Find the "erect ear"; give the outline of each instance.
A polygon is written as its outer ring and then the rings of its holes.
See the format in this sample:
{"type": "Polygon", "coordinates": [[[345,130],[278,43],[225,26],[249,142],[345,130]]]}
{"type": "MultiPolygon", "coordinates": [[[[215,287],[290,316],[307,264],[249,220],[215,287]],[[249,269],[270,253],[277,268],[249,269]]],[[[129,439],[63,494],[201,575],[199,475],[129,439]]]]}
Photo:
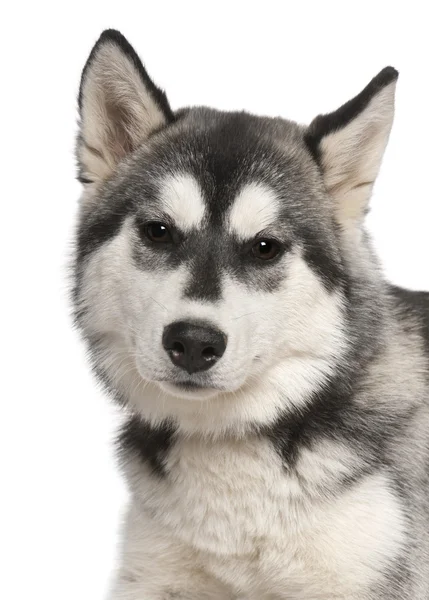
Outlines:
{"type": "Polygon", "coordinates": [[[106,30],[102,34],[92,50],[83,71],[79,94],[80,129],[77,146],[77,156],[79,167],[79,178],[84,183],[96,183],[108,178],[122,158],[134,150],[155,130],[172,121],[174,117],[165,94],[152,82],[135,51],[124,37],[117,30],[106,30]]]}
{"type": "Polygon", "coordinates": [[[306,133],[306,144],[321,168],[328,193],[334,198],[337,219],[339,223],[346,224],[351,221],[361,220],[366,213],[373,186],[378,173],[393,121],[395,89],[398,73],[393,67],[386,67],[374,78],[360,94],[333,113],[318,116],[311,124],[306,133]]]}

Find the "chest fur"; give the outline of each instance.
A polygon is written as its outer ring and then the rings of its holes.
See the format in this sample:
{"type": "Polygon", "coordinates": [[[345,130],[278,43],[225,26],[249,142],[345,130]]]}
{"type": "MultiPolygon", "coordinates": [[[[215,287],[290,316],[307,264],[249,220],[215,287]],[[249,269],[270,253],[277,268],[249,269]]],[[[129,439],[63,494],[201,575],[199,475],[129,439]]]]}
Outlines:
{"type": "MultiPolygon", "coordinates": [[[[259,580],[264,572],[271,587],[296,587],[296,596],[313,585],[319,590],[322,577],[334,590],[336,586],[347,591],[364,579],[371,582],[399,551],[403,537],[403,522],[399,504],[390,490],[386,476],[380,473],[371,475],[352,485],[346,483],[356,467],[357,459],[345,448],[327,442],[302,452],[293,468],[286,468],[268,441],[258,439],[232,443],[210,443],[188,439],[176,444],[168,456],[164,477],[140,476],[137,492],[146,512],[177,538],[199,552],[214,573],[224,580],[234,580],[241,575],[244,582],[259,580]]],[[[262,588],[259,592],[261,598],[268,591],[262,588]]]]}

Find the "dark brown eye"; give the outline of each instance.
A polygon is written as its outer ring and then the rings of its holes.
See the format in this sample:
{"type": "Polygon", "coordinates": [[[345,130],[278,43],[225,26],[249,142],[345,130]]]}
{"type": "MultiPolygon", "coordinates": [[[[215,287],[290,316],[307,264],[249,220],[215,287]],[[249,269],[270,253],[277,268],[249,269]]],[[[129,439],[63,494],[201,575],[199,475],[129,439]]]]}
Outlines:
{"type": "Polygon", "coordinates": [[[152,242],[157,243],[172,243],[172,237],[170,232],[166,225],[160,222],[149,222],[145,227],[145,234],[152,242]]]}
{"type": "Polygon", "coordinates": [[[278,243],[272,240],[260,240],[254,244],[251,251],[254,257],[264,260],[270,260],[276,257],[280,251],[280,247],[278,243]]]}

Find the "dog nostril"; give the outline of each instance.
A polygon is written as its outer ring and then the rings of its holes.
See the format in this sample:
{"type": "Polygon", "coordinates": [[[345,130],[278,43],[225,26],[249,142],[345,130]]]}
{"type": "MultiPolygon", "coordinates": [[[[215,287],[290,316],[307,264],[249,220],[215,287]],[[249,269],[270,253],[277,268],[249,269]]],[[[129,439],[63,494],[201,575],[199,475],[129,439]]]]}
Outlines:
{"type": "Polygon", "coordinates": [[[217,356],[214,348],[212,347],[206,347],[202,352],[202,356],[207,360],[208,360],[215,358],[217,356]]]}
{"type": "Polygon", "coordinates": [[[177,356],[181,355],[185,353],[185,348],[183,344],[179,342],[174,342],[171,349],[172,353],[173,353],[177,356]]]}

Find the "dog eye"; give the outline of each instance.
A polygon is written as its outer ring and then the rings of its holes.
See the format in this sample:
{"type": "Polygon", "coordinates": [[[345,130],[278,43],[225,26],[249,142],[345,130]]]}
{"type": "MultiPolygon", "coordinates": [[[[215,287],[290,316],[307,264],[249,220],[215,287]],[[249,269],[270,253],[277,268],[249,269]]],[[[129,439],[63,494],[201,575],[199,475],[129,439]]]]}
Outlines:
{"type": "Polygon", "coordinates": [[[270,260],[274,258],[279,254],[280,250],[280,245],[276,241],[272,240],[260,240],[254,244],[251,250],[252,255],[256,258],[264,260],[270,260]]]}
{"type": "Polygon", "coordinates": [[[148,239],[155,243],[172,243],[172,236],[167,226],[160,222],[151,222],[145,225],[144,232],[148,239]]]}

